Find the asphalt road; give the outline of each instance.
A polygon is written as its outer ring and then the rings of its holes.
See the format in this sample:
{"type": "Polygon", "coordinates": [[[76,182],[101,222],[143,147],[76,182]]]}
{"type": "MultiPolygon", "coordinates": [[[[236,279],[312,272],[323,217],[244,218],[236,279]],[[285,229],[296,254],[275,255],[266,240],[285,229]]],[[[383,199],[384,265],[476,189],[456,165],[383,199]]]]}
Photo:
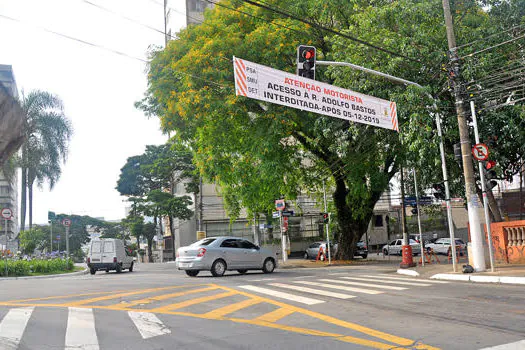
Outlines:
{"type": "Polygon", "coordinates": [[[363,266],[305,269],[281,269],[269,275],[252,271],[244,276],[231,271],[221,278],[213,278],[208,272],[192,278],[175,269],[175,264],[141,264],[131,273],[125,272],[121,274],[100,272],[93,276],[89,275],[42,279],[0,281],[0,350],[25,349],[45,350],[50,349],[280,349],[434,349],[482,349],[504,344],[523,342],[496,349],[525,349],[525,290],[523,286],[479,284],[456,282],[445,283],[396,275],[394,266],[363,266]]]}

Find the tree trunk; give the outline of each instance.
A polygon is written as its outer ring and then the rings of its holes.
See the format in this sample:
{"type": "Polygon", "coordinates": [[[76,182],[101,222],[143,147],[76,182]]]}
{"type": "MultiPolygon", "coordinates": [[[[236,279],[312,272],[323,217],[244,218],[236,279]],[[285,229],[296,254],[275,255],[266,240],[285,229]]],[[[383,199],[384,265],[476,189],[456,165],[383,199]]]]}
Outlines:
{"type": "Polygon", "coordinates": [[[22,167],[22,176],[21,191],[20,212],[20,231],[24,231],[25,229],[25,223],[27,207],[27,169],[26,167],[22,167]]]}
{"type": "Polygon", "coordinates": [[[148,261],[149,263],[153,263],[152,248],[153,242],[153,238],[149,238],[147,239],[148,243],[148,261]]]}
{"type": "Polygon", "coordinates": [[[503,217],[499,207],[492,191],[490,189],[488,192],[487,190],[487,195],[489,206],[489,208],[492,214],[494,221],[492,222],[501,222],[503,221],[503,217]]]}
{"type": "Polygon", "coordinates": [[[169,218],[169,225],[170,235],[172,243],[172,257],[175,262],[176,256],[176,250],[175,239],[173,223],[174,219],[171,215],[169,218]]]}
{"type": "Polygon", "coordinates": [[[140,250],[140,237],[138,236],[136,236],[137,246],[137,250],[140,250]]]}
{"type": "Polygon", "coordinates": [[[31,180],[28,184],[28,200],[29,208],[29,229],[32,229],[33,207],[33,183],[31,180]]]}

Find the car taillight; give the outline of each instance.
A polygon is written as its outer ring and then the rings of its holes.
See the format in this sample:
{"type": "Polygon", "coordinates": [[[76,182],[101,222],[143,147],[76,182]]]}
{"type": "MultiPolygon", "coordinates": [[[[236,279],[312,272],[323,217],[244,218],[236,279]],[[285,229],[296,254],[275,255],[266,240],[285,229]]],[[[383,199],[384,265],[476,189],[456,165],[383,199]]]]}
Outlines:
{"type": "Polygon", "coordinates": [[[89,265],[90,261],[90,257],[87,258],[87,262],[89,265]]]}
{"type": "Polygon", "coordinates": [[[113,259],[113,263],[117,263],[117,257],[114,257],[113,259]]]}
{"type": "Polygon", "coordinates": [[[206,249],[204,248],[200,248],[198,251],[197,257],[201,257],[205,255],[206,251],[206,249]]]}

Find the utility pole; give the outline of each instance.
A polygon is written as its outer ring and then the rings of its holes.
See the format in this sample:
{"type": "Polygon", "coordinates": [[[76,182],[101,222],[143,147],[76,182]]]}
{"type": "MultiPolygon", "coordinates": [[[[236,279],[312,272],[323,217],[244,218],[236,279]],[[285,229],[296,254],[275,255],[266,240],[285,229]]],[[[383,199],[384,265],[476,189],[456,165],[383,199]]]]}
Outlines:
{"type": "Polygon", "coordinates": [[[401,268],[406,268],[413,267],[416,265],[413,261],[413,256],[411,246],[410,247],[406,221],[405,195],[404,184],[404,168],[400,166],[400,175],[401,197],[401,216],[403,237],[402,256],[402,261],[400,265],[401,268]]]}
{"type": "MultiPolygon", "coordinates": [[[[451,14],[449,0],[442,0],[447,36],[451,67],[450,68],[449,78],[454,90],[454,96],[456,103],[456,110],[457,114],[461,148],[465,185],[465,191],[467,199],[467,206],[472,247],[473,265],[475,271],[485,271],[486,268],[485,263],[483,241],[479,216],[478,209],[482,206],[477,197],[471,154],[471,145],[466,117],[467,113],[467,108],[465,105],[462,81],[460,74],[460,66],[453,27],[452,15],[451,14]]],[[[452,248],[455,242],[451,242],[452,248]]]]}
{"type": "Polygon", "coordinates": [[[423,244],[422,229],[420,215],[420,210],[419,195],[418,191],[417,178],[416,169],[414,168],[413,170],[414,182],[416,201],[416,205],[417,215],[418,225],[420,240],[420,244],[421,264],[423,268],[425,265],[424,260],[424,251],[423,244]]]}

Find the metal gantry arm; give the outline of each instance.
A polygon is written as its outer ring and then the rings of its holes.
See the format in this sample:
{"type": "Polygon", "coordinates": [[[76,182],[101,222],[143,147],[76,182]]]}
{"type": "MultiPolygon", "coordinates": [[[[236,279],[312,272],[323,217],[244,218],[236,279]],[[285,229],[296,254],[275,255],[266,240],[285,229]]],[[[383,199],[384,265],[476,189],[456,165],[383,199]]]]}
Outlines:
{"type": "MultiPolygon", "coordinates": [[[[441,117],[434,98],[429,94],[427,95],[434,101],[432,107],[435,111],[435,117],[439,138],[443,177],[445,187],[445,191],[448,223],[451,242],[453,268],[454,272],[457,272],[457,259],[455,241],[455,234],[453,225],[450,198],[450,194],[446,164],[441,125],[441,117]]],[[[382,77],[394,82],[406,85],[412,85],[420,88],[424,88],[420,84],[381,72],[346,62],[326,61],[321,61],[317,60],[316,65],[335,66],[342,66],[347,67],[367,73],[382,77]]]]}

